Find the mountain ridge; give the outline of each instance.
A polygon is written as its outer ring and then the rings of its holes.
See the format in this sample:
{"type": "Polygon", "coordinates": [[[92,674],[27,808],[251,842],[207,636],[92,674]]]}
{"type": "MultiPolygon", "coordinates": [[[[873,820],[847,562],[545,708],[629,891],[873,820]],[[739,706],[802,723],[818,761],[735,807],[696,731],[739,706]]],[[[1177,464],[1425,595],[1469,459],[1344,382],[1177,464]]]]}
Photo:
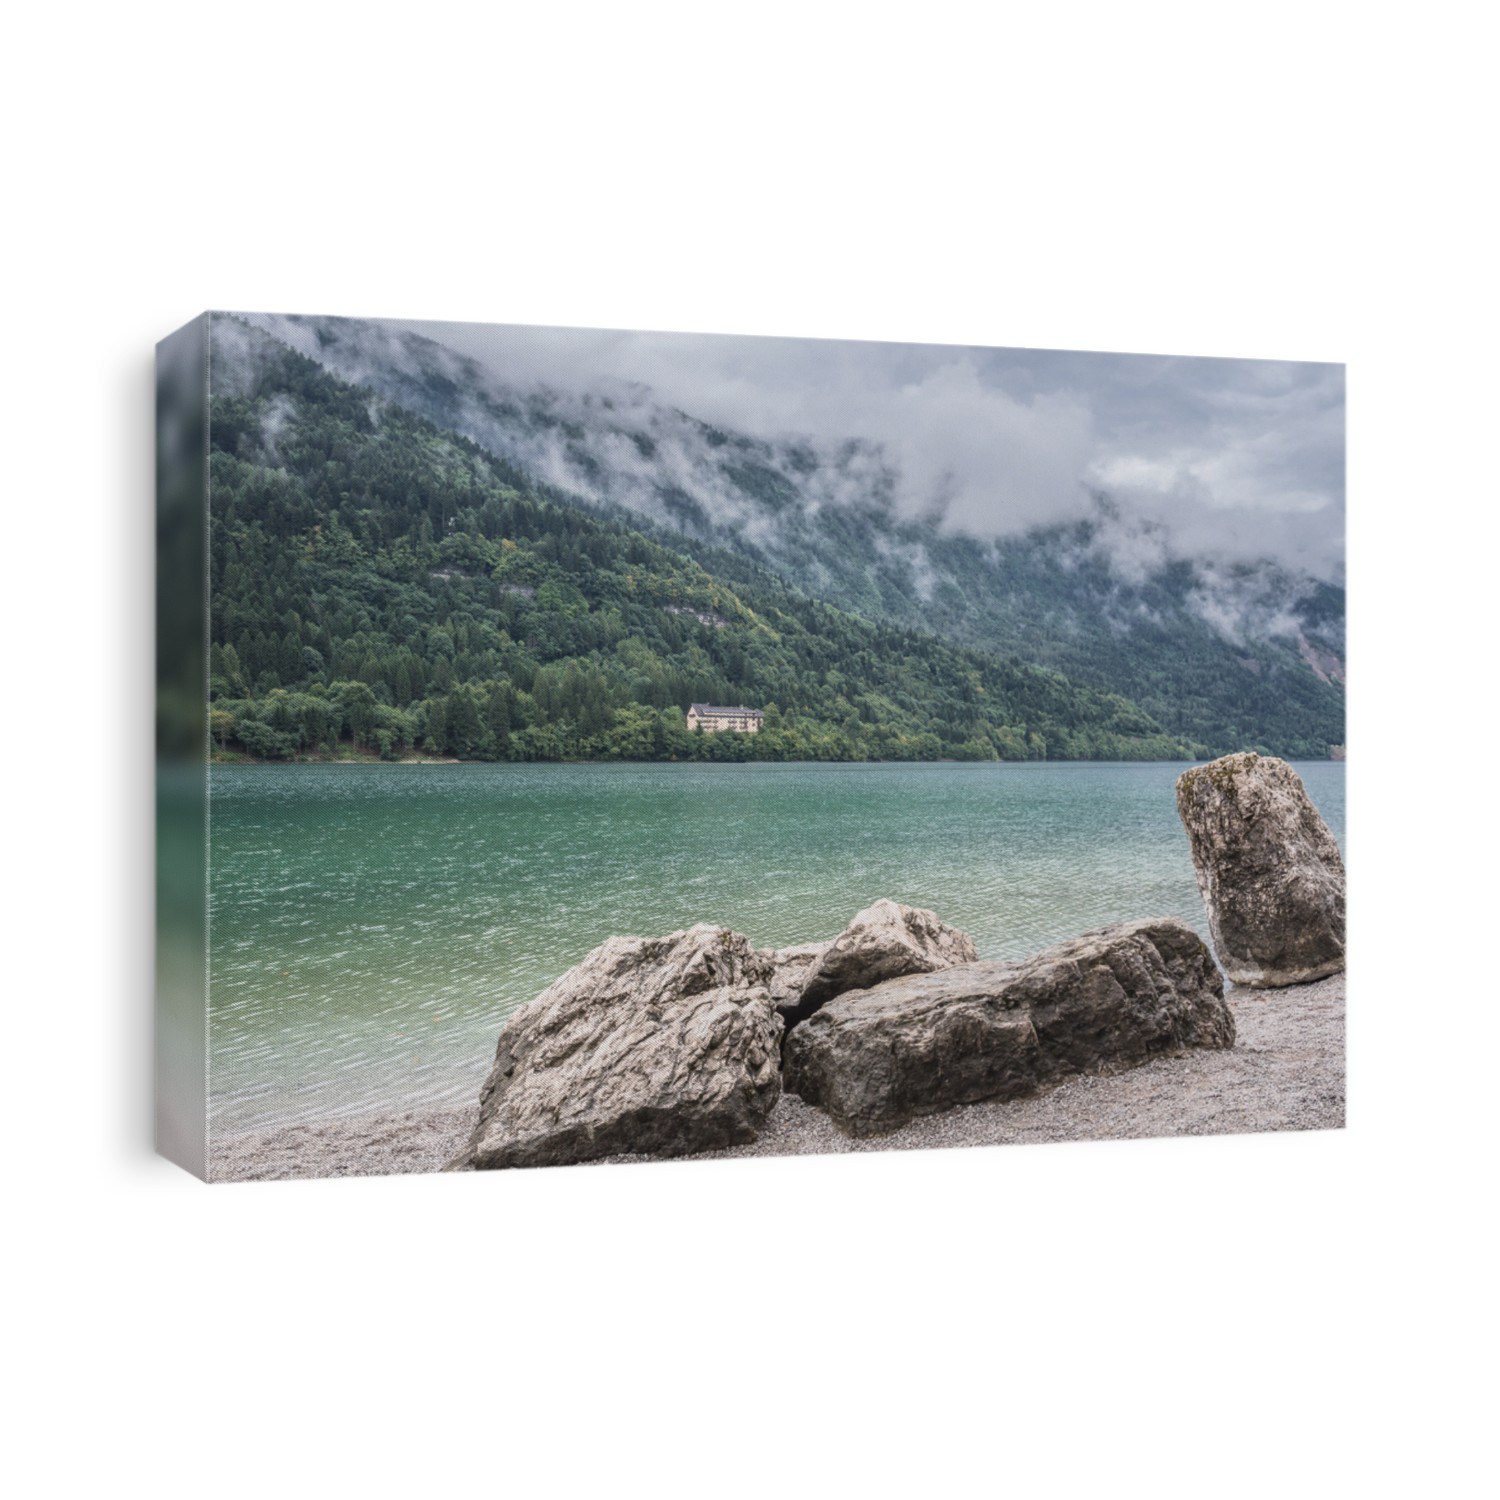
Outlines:
{"type": "Polygon", "coordinates": [[[338,753],[347,744],[391,758],[413,750],[469,758],[794,759],[1188,758],[1196,747],[1170,735],[1128,700],[1074,684],[1060,674],[956,647],[933,636],[863,619],[801,594],[773,576],[732,585],[621,521],[549,501],[518,470],[470,441],[340,378],[273,339],[216,317],[211,359],[211,722],[221,755],[274,759],[338,753]],[[745,701],[766,708],[766,727],[759,736],[689,734],[681,711],[691,700],[745,701]]]}
{"type": "Polygon", "coordinates": [[[852,438],[830,453],[805,440],[774,442],[729,430],[657,401],[642,383],[601,382],[596,390],[568,394],[551,386],[511,387],[477,361],[413,332],[339,319],[275,319],[277,329],[316,351],[309,356],[330,370],[357,372],[381,395],[515,464],[560,503],[623,518],[728,579],[771,576],[866,619],[921,630],[1000,657],[1028,661],[1138,703],[1169,732],[1216,752],[1249,747],[1282,754],[1324,756],[1343,741],[1343,588],[1266,562],[1223,564],[1174,557],[1161,529],[1123,517],[1106,495],[1094,494],[1088,517],[985,542],[897,512],[894,472],[876,443],[852,438]],[[1120,556],[1147,559],[1128,568],[1120,556]]]}

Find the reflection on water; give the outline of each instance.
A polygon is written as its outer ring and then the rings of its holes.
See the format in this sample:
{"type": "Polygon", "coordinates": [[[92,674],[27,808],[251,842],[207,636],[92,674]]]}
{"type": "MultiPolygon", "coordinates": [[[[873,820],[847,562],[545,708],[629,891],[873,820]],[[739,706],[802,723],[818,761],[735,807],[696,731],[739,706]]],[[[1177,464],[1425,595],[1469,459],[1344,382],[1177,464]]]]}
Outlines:
{"type": "MultiPolygon", "coordinates": [[[[983,958],[1014,957],[1104,922],[1176,914],[1207,933],[1173,796],[1176,764],[930,765],[316,766],[212,770],[211,1117],[214,1130],[241,1130],[323,1115],[475,1100],[502,1019],[611,933],[659,934],[703,920],[736,927],[762,947],[829,937],[879,895],[934,909],[973,936],[983,958]]],[[[1344,765],[1308,762],[1297,769],[1341,844],[1344,831],[1344,765]]]]}

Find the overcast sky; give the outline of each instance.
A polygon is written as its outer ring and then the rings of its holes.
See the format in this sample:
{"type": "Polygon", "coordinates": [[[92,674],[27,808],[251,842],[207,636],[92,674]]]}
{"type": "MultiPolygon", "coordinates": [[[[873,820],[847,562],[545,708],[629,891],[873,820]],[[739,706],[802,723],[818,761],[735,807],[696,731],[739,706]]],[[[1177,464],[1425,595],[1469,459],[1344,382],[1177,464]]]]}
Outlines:
{"type": "Polygon", "coordinates": [[[807,435],[830,443],[856,436],[881,442],[901,471],[901,501],[915,513],[942,507],[950,526],[984,537],[1085,513],[1090,489],[1105,489],[1123,506],[1125,532],[1148,520],[1166,526],[1174,551],[1231,558],[1267,556],[1326,577],[1342,576],[1344,519],[1344,368],[1340,365],[1203,358],[411,322],[399,324],[477,359],[507,383],[542,381],[569,391],[614,381],[644,382],[660,398],[698,417],[766,438],[807,435]]]}

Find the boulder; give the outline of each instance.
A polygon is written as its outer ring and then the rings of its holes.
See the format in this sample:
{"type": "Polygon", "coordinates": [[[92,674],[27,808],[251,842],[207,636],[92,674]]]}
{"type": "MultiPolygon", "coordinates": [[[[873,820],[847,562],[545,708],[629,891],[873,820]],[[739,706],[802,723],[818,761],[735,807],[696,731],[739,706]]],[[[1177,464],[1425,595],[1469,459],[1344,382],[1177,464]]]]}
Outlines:
{"type": "Polygon", "coordinates": [[[756,1138],[780,1095],[779,1048],[782,1027],[769,990],[770,964],[738,933],[704,924],[660,938],[612,937],[506,1021],[500,1032],[494,1064],[481,1093],[479,1121],[465,1150],[450,1166],[455,1169],[554,1165],[631,1152],[670,1156],[744,1143],[756,1138]]]}
{"type": "Polygon", "coordinates": [[[1054,946],[1020,963],[975,963],[894,979],[831,999],[787,1036],[782,1057],[786,1089],[828,1112],[843,1131],[858,1136],[888,1131],[919,1115],[989,1099],[1011,1099],[1037,1093],[1078,1072],[1116,1072],[1192,1048],[1227,1048],[1234,1042],[1234,1022],[1224,998],[1222,978],[1204,942],[1183,923],[1166,919],[1117,925],[1054,946]]]}
{"type": "Polygon", "coordinates": [[[943,922],[933,911],[905,906],[883,898],[856,915],[846,929],[808,967],[800,992],[779,1003],[788,1034],[833,998],[848,991],[867,988],[904,975],[921,974],[977,961],[977,951],[969,936],[943,922]]]}
{"type": "Polygon", "coordinates": [[[1178,811],[1188,835],[1198,886],[1207,912],[1214,949],[1232,982],[1254,988],[1278,987],[1312,981],[1345,969],[1345,871],[1337,845],[1294,770],[1281,759],[1246,753],[1227,756],[1182,773],[1176,788],[1178,811]]]}
{"type": "Polygon", "coordinates": [[[812,972],[833,944],[831,940],[807,943],[762,953],[771,965],[771,973],[767,983],[774,1002],[782,1014],[795,1007],[812,972]]]}

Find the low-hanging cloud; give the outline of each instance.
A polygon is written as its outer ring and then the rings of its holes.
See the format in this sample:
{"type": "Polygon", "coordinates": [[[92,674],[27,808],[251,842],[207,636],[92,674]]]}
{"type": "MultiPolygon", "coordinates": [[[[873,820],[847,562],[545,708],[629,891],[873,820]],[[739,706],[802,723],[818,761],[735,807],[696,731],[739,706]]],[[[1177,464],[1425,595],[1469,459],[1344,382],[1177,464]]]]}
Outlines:
{"type": "Polygon", "coordinates": [[[1039,525],[1098,518],[1099,492],[1114,502],[1097,538],[1127,575],[1151,570],[1173,556],[1234,562],[1265,558],[1320,578],[1342,579],[1344,500],[1344,379],[1341,365],[414,322],[343,324],[335,351],[303,320],[256,318],[269,331],[366,384],[411,356],[412,333],[444,346],[459,386],[482,370],[491,397],[465,406],[465,431],[505,444],[545,479],[568,488],[651,509],[664,489],[690,496],[708,515],[751,536],[775,523],[724,476],[724,454],[704,444],[701,422],[760,441],[748,459],[786,476],[812,505],[873,505],[983,539],[1010,536],[1039,525]],[[494,400],[524,403],[565,425],[527,423],[498,431],[494,400]]]}

